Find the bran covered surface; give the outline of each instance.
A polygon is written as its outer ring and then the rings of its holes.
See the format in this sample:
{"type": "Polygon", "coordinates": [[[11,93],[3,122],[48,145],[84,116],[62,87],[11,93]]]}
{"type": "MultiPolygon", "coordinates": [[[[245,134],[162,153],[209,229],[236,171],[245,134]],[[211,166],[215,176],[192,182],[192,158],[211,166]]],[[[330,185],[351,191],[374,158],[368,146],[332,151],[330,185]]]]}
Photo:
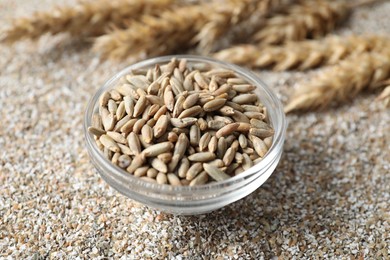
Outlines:
{"type": "MultiPolygon", "coordinates": [[[[88,49],[88,44],[60,35],[54,37],[45,36],[35,43],[24,41],[11,46],[0,45],[0,257],[23,258],[31,257],[76,258],[130,257],[135,259],[146,258],[248,258],[295,257],[299,259],[316,257],[335,258],[362,257],[384,259],[390,256],[390,169],[389,155],[390,137],[390,114],[381,103],[374,101],[375,94],[364,94],[345,105],[322,112],[288,116],[289,124],[283,157],[275,172],[263,186],[247,197],[222,209],[206,215],[186,217],[168,215],[143,206],[117,193],[100,178],[89,161],[82,129],[84,109],[91,95],[113,74],[130,63],[100,62],[88,49]]],[[[339,33],[390,33],[390,3],[386,2],[370,7],[358,8],[339,33]]],[[[298,81],[312,74],[258,72],[263,80],[275,89],[284,102],[298,81]]],[[[27,14],[40,7],[48,8],[57,1],[7,1],[0,2],[0,18],[6,22],[10,17],[27,14]]]]}

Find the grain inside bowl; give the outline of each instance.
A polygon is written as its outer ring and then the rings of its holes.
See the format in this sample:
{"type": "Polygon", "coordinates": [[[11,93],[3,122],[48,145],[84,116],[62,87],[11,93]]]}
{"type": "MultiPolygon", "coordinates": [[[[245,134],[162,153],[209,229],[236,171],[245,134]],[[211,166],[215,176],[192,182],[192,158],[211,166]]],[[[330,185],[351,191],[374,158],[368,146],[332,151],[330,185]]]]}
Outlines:
{"type": "Polygon", "coordinates": [[[201,63],[188,65],[185,59],[178,60],[172,59],[169,63],[158,65],[151,69],[134,71],[123,77],[114,88],[106,91],[100,96],[98,112],[92,115],[92,125],[87,129],[94,135],[98,147],[111,162],[129,173],[148,181],[177,186],[184,185],[200,185],[215,181],[223,181],[248,169],[263,159],[272,143],[274,131],[269,121],[266,108],[262,105],[254,91],[256,87],[238,76],[231,70],[214,68],[209,65],[201,63]]]}

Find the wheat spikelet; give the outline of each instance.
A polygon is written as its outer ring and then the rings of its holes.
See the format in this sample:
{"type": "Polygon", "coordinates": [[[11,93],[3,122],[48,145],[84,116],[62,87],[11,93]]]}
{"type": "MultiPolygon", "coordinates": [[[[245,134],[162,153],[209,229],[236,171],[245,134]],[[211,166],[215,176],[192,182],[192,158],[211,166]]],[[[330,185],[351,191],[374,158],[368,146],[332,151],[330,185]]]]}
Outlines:
{"type": "Polygon", "coordinates": [[[37,12],[31,16],[26,18],[19,18],[15,19],[10,27],[1,34],[0,40],[4,42],[11,43],[23,38],[28,38],[35,39],[48,32],[52,34],[56,34],[62,32],[68,32],[73,35],[84,36],[94,36],[102,34],[106,31],[109,24],[118,27],[122,27],[127,19],[133,19],[144,13],[150,13],[154,14],[169,6],[176,1],[172,0],[144,0],[140,1],[126,0],[96,0],[98,1],[80,2],[75,6],[56,7],[54,10],[43,12],[37,12]]]}
{"type": "Polygon", "coordinates": [[[366,89],[374,89],[383,84],[384,81],[390,77],[390,53],[376,52],[370,53],[362,53],[344,60],[339,64],[323,70],[319,75],[300,87],[293,96],[285,108],[286,113],[298,110],[303,110],[322,109],[334,102],[338,103],[350,100],[360,92],[366,89]]]}
{"type": "Polygon", "coordinates": [[[260,47],[253,45],[241,45],[226,49],[219,52],[214,55],[215,58],[242,65],[259,68],[271,68],[276,71],[290,70],[291,69],[304,70],[324,65],[331,65],[354,54],[375,50],[379,50],[385,48],[390,45],[390,38],[382,36],[359,36],[353,35],[348,37],[330,36],[320,40],[309,40],[298,42],[289,42],[282,46],[268,46],[260,47]]]}
{"type": "Polygon", "coordinates": [[[285,9],[285,12],[279,15],[274,16],[268,19],[263,27],[253,37],[253,41],[260,44],[280,44],[287,41],[296,41],[308,38],[319,38],[332,31],[338,23],[342,21],[348,14],[350,10],[349,5],[342,1],[310,0],[306,0],[302,2],[285,9]]]}
{"type": "MultiPolygon", "coordinates": [[[[388,85],[377,98],[377,100],[382,101],[383,101],[386,107],[390,107],[390,85],[388,85]]],[[[390,84],[390,80],[389,82],[385,82],[388,84],[390,84]]]]}
{"type": "MultiPolygon", "coordinates": [[[[209,20],[195,37],[193,41],[198,44],[197,48],[200,53],[207,54],[214,50],[218,44],[218,40],[232,30],[235,26],[244,22],[255,16],[256,23],[262,23],[262,17],[282,8],[292,2],[292,0],[230,0],[216,5],[215,13],[211,16],[209,20]]],[[[256,25],[252,23],[249,27],[253,27],[256,25]]]]}
{"type": "Polygon", "coordinates": [[[129,56],[136,56],[141,57],[145,55],[149,56],[153,56],[170,53],[181,48],[186,48],[194,36],[208,20],[213,9],[213,3],[202,3],[197,5],[183,6],[164,11],[160,15],[156,16],[145,15],[141,17],[139,22],[133,22],[130,27],[124,30],[115,30],[108,34],[98,37],[95,42],[93,49],[98,52],[104,57],[108,57],[116,59],[123,59],[129,56]]]}

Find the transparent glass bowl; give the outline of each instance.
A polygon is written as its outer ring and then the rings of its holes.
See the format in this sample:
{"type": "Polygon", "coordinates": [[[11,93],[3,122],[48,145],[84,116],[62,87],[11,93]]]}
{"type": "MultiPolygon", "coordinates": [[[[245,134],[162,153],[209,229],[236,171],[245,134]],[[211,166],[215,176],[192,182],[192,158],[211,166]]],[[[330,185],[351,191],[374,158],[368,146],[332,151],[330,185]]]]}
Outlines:
{"type": "Polygon", "coordinates": [[[96,93],[89,102],[85,113],[84,130],[88,151],[92,162],[103,179],[115,189],[127,197],[159,210],[170,213],[188,215],[206,213],[220,208],[238,200],[253,192],[268,179],[276,167],[281,157],[287,126],[282,104],[271,89],[266,86],[255,74],[241,67],[201,56],[177,55],[154,58],[137,63],[126,68],[115,75],[104,84],[96,93]],[[131,175],[124,170],[114,165],[104,157],[103,153],[99,150],[92,135],[86,130],[91,124],[92,114],[98,111],[98,101],[100,96],[105,90],[113,88],[119,79],[133,70],[150,68],[157,64],[163,64],[169,62],[173,57],[180,59],[186,59],[189,65],[196,63],[205,63],[217,68],[223,68],[233,70],[238,75],[257,87],[255,92],[267,109],[270,121],[275,131],[273,143],[263,160],[249,169],[236,176],[224,181],[198,186],[179,186],[161,185],[147,182],[131,175]]]}

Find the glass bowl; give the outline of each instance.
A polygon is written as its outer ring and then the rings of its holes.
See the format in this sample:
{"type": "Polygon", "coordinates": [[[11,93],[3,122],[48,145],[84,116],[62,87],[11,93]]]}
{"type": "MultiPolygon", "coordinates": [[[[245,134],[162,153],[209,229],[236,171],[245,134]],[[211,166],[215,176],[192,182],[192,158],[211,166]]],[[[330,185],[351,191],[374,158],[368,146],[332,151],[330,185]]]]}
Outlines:
{"type": "Polygon", "coordinates": [[[136,201],[165,212],[176,214],[191,215],[205,213],[221,208],[242,198],[253,192],[268,179],[276,167],[281,157],[287,126],[282,104],[271,89],[266,86],[255,74],[241,67],[205,57],[188,55],[174,55],[154,58],[137,63],[126,68],[109,79],[95,94],[89,102],[85,113],[84,124],[84,130],[88,151],[92,162],[103,179],[112,187],[124,195],[136,201]],[[119,79],[133,70],[145,69],[153,67],[157,64],[168,63],[173,57],[187,60],[187,64],[204,63],[216,68],[223,68],[232,70],[238,75],[257,87],[255,93],[259,96],[260,100],[267,109],[269,119],[275,131],[272,145],[262,161],[236,176],[224,181],[198,186],[178,186],[162,185],[148,182],[134,176],[111,163],[98,148],[92,135],[86,130],[91,124],[92,114],[98,110],[98,101],[101,94],[106,90],[113,88],[119,79]]]}

